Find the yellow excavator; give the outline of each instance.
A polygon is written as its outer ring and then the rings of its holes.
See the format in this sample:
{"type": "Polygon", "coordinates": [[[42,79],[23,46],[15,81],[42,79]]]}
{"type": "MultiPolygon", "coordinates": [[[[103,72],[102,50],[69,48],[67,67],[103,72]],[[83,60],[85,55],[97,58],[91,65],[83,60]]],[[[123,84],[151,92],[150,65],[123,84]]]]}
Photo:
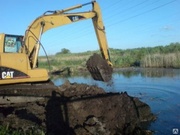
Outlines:
{"type": "Polygon", "coordinates": [[[0,34],[0,85],[9,84],[19,83],[34,82],[43,82],[49,80],[48,70],[44,69],[38,68],[38,58],[41,42],[40,42],[42,34],[48,30],[64,25],[69,24],[83,20],[92,19],[92,20],[98,41],[100,49],[102,56],[101,58],[95,55],[90,58],[87,62],[87,67],[92,76],[96,80],[105,81],[109,81],[112,71],[112,62],[111,64],[108,48],[105,32],[105,28],[103,24],[101,12],[99,5],[95,0],[91,2],[74,6],[66,9],[53,11],[47,11],[41,16],[35,19],[30,25],[25,32],[24,36],[19,35],[3,34],[5,33],[0,34]],[[70,13],[69,11],[88,5],[88,4],[92,4],[92,11],[82,12],[70,13]],[[96,63],[92,60],[97,60],[97,57],[101,60],[96,63]]]}

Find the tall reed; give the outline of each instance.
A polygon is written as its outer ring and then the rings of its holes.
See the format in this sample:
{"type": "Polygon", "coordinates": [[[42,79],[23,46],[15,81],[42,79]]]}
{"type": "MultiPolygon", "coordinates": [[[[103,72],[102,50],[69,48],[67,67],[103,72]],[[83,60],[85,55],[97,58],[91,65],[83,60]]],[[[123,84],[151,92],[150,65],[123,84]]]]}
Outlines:
{"type": "Polygon", "coordinates": [[[162,54],[158,53],[154,54],[150,54],[146,55],[143,59],[142,57],[141,63],[141,67],[150,67],[163,68],[161,67],[166,68],[180,68],[180,52],[175,53],[162,54]]]}

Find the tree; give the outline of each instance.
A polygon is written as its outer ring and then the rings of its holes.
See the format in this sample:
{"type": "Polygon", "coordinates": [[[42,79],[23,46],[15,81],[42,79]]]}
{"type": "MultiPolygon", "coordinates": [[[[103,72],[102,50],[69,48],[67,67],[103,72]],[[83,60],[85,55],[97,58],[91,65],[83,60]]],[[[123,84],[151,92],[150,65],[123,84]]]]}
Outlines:
{"type": "Polygon", "coordinates": [[[63,48],[62,47],[61,52],[56,53],[56,55],[62,54],[66,54],[71,53],[69,49],[63,48]]]}
{"type": "Polygon", "coordinates": [[[70,53],[70,50],[65,48],[63,48],[62,50],[61,48],[61,53],[64,54],[70,53]]]}

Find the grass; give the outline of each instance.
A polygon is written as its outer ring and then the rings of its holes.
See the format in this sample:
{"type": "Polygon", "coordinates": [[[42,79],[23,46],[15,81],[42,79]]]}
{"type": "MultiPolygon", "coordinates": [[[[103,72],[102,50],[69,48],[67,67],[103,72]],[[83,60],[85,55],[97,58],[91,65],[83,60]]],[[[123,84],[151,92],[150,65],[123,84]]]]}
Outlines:
{"type": "Polygon", "coordinates": [[[17,130],[15,131],[14,129],[14,131],[8,127],[10,126],[8,125],[6,126],[0,126],[0,135],[22,135],[22,133],[21,133],[17,130]]]}
{"type": "MultiPolygon", "coordinates": [[[[98,52],[96,51],[91,51],[93,52],[88,51],[90,52],[78,53],[61,54],[60,54],[52,56],[49,57],[50,66],[50,70],[54,70],[63,69],[67,67],[70,67],[73,71],[77,71],[78,69],[82,68],[84,69],[86,65],[86,62],[93,53],[98,52]]],[[[41,56],[40,58],[39,56],[39,67],[49,69],[49,66],[46,58],[41,56]]]]}
{"type": "MultiPolygon", "coordinates": [[[[113,67],[116,68],[130,67],[133,66],[142,67],[147,68],[145,67],[168,68],[180,68],[180,47],[179,43],[174,44],[176,45],[172,44],[164,47],[160,46],[152,48],[139,48],[123,50],[119,49],[110,49],[111,62],[113,63],[113,67]]],[[[57,70],[66,68],[70,68],[75,72],[79,70],[77,69],[86,69],[86,62],[93,53],[97,53],[100,54],[99,50],[95,51],[89,51],[81,53],[66,53],[68,54],[59,53],[56,55],[49,56],[50,65],[50,70],[57,70]]],[[[49,69],[46,58],[41,56],[40,58],[39,56],[39,67],[49,69]]]]}
{"type": "Polygon", "coordinates": [[[34,130],[33,129],[31,130],[26,131],[26,132],[21,130],[17,130],[9,128],[9,125],[5,126],[0,125],[0,135],[45,135],[45,134],[42,130],[37,132],[34,130]]]}

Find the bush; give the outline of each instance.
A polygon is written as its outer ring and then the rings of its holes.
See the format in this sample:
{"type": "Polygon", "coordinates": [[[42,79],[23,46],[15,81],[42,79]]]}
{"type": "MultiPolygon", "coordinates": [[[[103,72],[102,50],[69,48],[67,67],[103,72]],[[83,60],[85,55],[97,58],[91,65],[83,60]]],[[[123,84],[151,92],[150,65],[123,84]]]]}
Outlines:
{"type": "Polygon", "coordinates": [[[56,55],[63,54],[69,54],[70,52],[70,50],[65,48],[61,49],[61,52],[56,53],[56,55]]]}

